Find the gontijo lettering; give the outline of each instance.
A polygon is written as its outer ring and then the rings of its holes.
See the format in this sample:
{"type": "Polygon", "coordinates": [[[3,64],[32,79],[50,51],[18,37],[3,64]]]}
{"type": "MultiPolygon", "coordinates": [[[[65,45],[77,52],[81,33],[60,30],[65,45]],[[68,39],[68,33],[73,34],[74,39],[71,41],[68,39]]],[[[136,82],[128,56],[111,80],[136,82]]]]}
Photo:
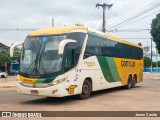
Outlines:
{"type": "Polygon", "coordinates": [[[121,67],[135,67],[136,65],[135,61],[121,61],[121,67]]]}

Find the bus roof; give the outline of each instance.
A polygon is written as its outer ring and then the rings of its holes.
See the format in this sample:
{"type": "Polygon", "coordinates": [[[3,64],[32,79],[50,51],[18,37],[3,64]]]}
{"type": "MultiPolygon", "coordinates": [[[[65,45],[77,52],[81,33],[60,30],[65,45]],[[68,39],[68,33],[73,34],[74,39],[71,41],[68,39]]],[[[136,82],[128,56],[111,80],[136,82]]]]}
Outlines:
{"type": "Polygon", "coordinates": [[[103,33],[103,32],[91,29],[88,29],[88,31],[94,34],[98,34],[96,35],[101,36],[114,41],[126,44],[137,47],[142,48],[142,46],[129,42],[126,40],[124,40],[120,38],[113,36],[107,33],[103,33]]]}
{"type": "Polygon", "coordinates": [[[31,32],[29,35],[29,36],[33,36],[46,35],[62,34],[68,33],[72,31],[77,30],[77,31],[79,30],[83,30],[91,32],[94,34],[95,32],[95,34],[99,34],[99,35],[107,38],[114,41],[122,43],[131,45],[137,47],[142,48],[142,47],[136,44],[134,44],[125,40],[112,36],[106,33],[101,32],[96,30],[90,29],[88,27],[84,26],[64,26],[62,27],[55,27],[43,29],[36,30],[31,32]]]}
{"type": "Polygon", "coordinates": [[[110,35],[105,33],[105,35],[107,38],[112,40],[118,42],[126,44],[137,47],[141,48],[143,47],[137,44],[132,43],[126,40],[124,40],[120,38],[113,36],[110,35]]]}
{"type": "Polygon", "coordinates": [[[82,26],[64,26],[62,27],[55,27],[44,29],[37,30],[33,31],[29,34],[29,36],[33,36],[44,35],[48,35],[59,34],[63,34],[68,33],[74,30],[86,30],[89,28],[82,26]]]}

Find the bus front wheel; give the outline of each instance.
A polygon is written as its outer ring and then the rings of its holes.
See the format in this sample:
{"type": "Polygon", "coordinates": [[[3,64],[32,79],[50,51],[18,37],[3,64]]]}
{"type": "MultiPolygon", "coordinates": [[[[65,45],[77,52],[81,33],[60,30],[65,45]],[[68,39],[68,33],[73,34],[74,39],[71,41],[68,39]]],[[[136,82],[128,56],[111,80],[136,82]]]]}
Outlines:
{"type": "Polygon", "coordinates": [[[86,99],[90,97],[92,90],[92,85],[90,81],[89,80],[85,80],[82,87],[82,91],[80,95],[79,94],[80,99],[86,99]]]}

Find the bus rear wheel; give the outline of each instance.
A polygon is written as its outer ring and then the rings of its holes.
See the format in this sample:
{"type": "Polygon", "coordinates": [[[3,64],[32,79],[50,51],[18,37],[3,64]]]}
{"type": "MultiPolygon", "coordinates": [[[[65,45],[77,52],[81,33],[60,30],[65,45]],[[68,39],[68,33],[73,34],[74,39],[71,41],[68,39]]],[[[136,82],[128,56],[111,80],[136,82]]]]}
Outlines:
{"type": "Polygon", "coordinates": [[[129,76],[128,79],[128,83],[126,87],[128,89],[132,88],[132,84],[133,84],[131,76],[129,76]]]}
{"type": "Polygon", "coordinates": [[[134,88],[137,80],[137,77],[135,75],[133,78],[131,87],[134,88]]]}
{"type": "Polygon", "coordinates": [[[80,95],[79,94],[80,99],[86,99],[90,97],[92,90],[92,86],[90,81],[89,80],[85,80],[82,87],[82,91],[80,95]]]}

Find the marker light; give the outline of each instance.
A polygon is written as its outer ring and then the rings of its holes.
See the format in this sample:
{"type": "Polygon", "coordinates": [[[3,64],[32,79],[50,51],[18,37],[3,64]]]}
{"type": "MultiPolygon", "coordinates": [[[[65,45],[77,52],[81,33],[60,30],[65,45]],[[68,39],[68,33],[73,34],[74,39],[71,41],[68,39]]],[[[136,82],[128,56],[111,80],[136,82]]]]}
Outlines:
{"type": "Polygon", "coordinates": [[[67,78],[68,77],[64,78],[54,81],[51,83],[48,84],[53,86],[61,83],[67,79],[67,78]]]}

